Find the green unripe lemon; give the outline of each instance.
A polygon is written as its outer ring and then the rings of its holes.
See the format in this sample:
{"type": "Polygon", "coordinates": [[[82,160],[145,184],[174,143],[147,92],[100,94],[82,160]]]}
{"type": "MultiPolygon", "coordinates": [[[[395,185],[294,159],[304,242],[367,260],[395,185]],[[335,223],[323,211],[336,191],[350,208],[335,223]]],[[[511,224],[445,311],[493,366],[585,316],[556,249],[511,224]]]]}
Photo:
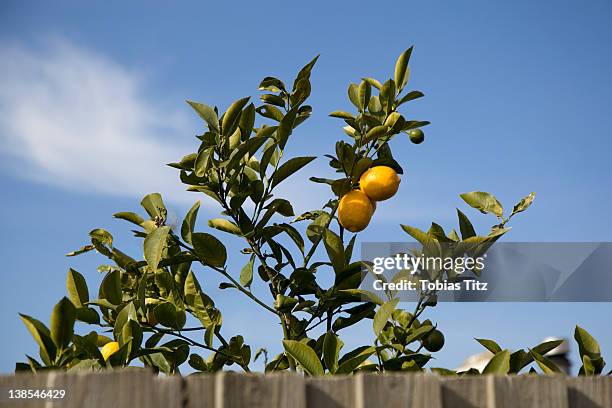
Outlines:
{"type": "Polygon", "coordinates": [[[412,142],[416,144],[421,144],[424,140],[424,132],[420,129],[412,129],[407,133],[409,133],[409,137],[412,142]]]}
{"type": "Polygon", "coordinates": [[[422,340],[423,345],[428,351],[432,352],[436,352],[440,350],[443,346],[445,341],[444,336],[439,330],[435,330],[422,340]]]}

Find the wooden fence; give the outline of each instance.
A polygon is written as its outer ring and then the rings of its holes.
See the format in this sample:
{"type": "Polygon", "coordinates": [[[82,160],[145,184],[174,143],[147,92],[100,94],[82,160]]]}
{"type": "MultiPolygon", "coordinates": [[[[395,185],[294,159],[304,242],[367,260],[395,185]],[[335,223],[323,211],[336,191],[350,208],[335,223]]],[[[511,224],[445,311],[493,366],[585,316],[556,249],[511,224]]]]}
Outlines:
{"type": "Polygon", "coordinates": [[[577,408],[612,407],[612,378],[603,377],[579,378],[539,376],[489,376],[460,378],[440,377],[422,374],[362,374],[351,376],[308,378],[295,374],[256,375],[226,372],[214,375],[158,377],[145,370],[125,370],[116,372],[75,374],[53,373],[42,375],[23,374],[0,376],[0,407],[85,408],[185,408],[232,408],[237,407],[272,408],[393,408],[397,407],[458,408],[520,408],[524,407],[577,408]],[[52,390],[65,390],[65,397],[56,399],[28,398],[9,398],[20,394],[16,390],[52,390]]]}

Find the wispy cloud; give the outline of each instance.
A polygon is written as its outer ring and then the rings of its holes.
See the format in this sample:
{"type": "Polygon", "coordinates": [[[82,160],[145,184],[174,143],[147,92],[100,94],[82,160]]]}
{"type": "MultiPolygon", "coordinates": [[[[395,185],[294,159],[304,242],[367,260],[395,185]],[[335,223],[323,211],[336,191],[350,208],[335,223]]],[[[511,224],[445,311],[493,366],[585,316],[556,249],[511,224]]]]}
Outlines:
{"type": "MultiPolygon", "coordinates": [[[[0,44],[0,155],[9,158],[9,169],[16,175],[66,189],[92,193],[117,195],[139,198],[148,193],[157,191],[163,194],[166,200],[180,204],[192,203],[196,198],[194,194],[185,192],[176,170],[163,165],[175,161],[195,148],[196,141],[188,136],[194,133],[197,122],[191,119],[188,107],[170,107],[147,95],[154,86],[139,70],[131,69],[100,53],[57,40],[40,47],[26,47],[16,44],[0,44]]],[[[297,213],[319,208],[332,197],[328,187],[307,181],[309,176],[329,173],[325,159],[319,159],[302,170],[289,181],[278,187],[277,195],[292,200],[297,213]]],[[[401,190],[395,203],[381,203],[376,219],[387,222],[428,217],[433,210],[419,208],[410,200],[401,200],[401,190]]]]}
{"type": "Polygon", "coordinates": [[[179,183],[176,170],[166,167],[164,163],[175,161],[193,148],[187,135],[194,133],[184,111],[169,111],[145,96],[145,81],[140,74],[99,53],[75,46],[65,41],[53,41],[40,48],[29,48],[13,44],[0,44],[0,154],[9,158],[10,167],[20,176],[69,189],[88,192],[138,197],[155,190],[164,193],[173,201],[194,200],[179,183]]]}

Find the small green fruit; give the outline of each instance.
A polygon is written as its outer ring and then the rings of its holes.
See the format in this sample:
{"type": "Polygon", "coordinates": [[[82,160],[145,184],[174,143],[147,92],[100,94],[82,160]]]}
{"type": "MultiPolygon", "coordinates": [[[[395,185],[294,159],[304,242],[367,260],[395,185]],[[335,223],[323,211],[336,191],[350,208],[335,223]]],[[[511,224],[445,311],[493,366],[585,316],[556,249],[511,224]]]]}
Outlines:
{"type": "Polygon", "coordinates": [[[421,144],[424,140],[424,132],[420,129],[413,129],[408,132],[409,133],[409,137],[412,142],[416,144],[421,144]]]}
{"type": "Polygon", "coordinates": [[[428,351],[432,352],[436,352],[440,350],[443,346],[445,341],[444,336],[439,330],[435,330],[422,340],[423,345],[428,351]]]}

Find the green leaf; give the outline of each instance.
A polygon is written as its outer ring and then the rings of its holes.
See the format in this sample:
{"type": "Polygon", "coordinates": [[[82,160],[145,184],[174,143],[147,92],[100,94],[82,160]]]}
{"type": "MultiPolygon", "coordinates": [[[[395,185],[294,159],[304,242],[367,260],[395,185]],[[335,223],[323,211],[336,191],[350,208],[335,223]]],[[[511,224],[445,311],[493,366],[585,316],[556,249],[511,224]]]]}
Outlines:
{"type": "Polygon", "coordinates": [[[220,319],[220,315],[214,308],[214,302],[207,295],[203,293],[199,284],[193,272],[190,270],[185,280],[184,290],[186,303],[194,312],[196,316],[204,326],[208,328],[212,325],[218,325],[221,323],[220,319]]]}
{"type": "Polygon", "coordinates": [[[365,81],[371,85],[373,87],[374,87],[379,90],[382,88],[382,84],[376,79],[368,77],[362,79],[365,81]]]}
{"type": "MultiPolygon", "coordinates": [[[[99,292],[99,298],[105,300],[109,302],[113,305],[117,305],[121,304],[122,300],[121,275],[120,270],[113,270],[106,274],[102,281],[100,285],[99,292]]],[[[93,303],[94,301],[89,302],[93,303]]]]}
{"type": "Polygon", "coordinates": [[[256,255],[252,254],[249,260],[249,261],[241,270],[239,280],[240,278],[240,284],[245,287],[250,287],[253,279],[253,268],[254,264],[255,256],[256,255]]]}
{"type": "Polygon", "coordinates": [[[286,89],[285,85],[281,80],[274,77],[265,77],[261,82],[258,89],[261,90],[267,90],[273,92],[286,91],[286,89]]]}
{"type": "Polygon", "coordinates": [[[394,74],[394,80],[398,88],[398,93],[402,90],[406,84],[408,77],[408,65],[409,61],[413,48],[412,46],[400,55],[396,62],[394,74]]]}
{"type": "Polygon", "coordinates": [[[582,371],[584,375],[591,376],[595,374],[595,366],[592,360],[586,355],[582,355],[582,360],[583,364],[581,372],[582,371]]]}
{"type": "Polygon", "coordinates": [[[396,90],[396,83],[392,80],[387,80],[384,84],[380,91],[379,98],[380,103],[384,112],[388,114],[392,111],[393,107],[393,103],[395,102],[396,90]]]}
{"type": "Polygon", "coordinates": [[[192,242],[191,237],[194,230],[198,212],[201,204],[198,200],[191,208],[186,215],[182,223],[181,228],[181,236],[185,242],[191,244],[192,242]]]}
{"type": "Polygon", "coordinates": [[[507,349],[496,353],[483,370],[482,374],[507,374],[510,369],[510,353],[507,349]]]}
{"type": "Polygon", "coordinates": [[[249,138],[253,130],[254,125],[255,121],[255,108],[253,103],[250,103],[243,111],[240,117],[239,124],[240,131],[242,139],[244,140],[249,138]]]}
{"type": "Polygon", "coordinates": [[[89,300],[89,294],[86,281],[82,274],[71,268],[70,268],[67,275],[66,285],[69,298],[76,307],[83,307],[89,300]]]}
{"type": "Polygon", "coordinates": [[[383,304],[377,311],[374,317],[373,322],[373,329],[376,337],[379,337],[387,322],[391,316],[392,313],[395,309],[400,299],[393,299],[383,304]]]}
{"type": "Polygon", "coordinates": [[[362,109],[360,108],[359,91],[359,86],[356,84],[352,83],[349,85],[348,92],[349,99],[358,109],[362,109]]]}
{"type": "Polygon", "coordinates": [[[51,337],[49,329],[40,321],[25,314],[19,314],[20,317],[28,330],[40,348],[41,352],[41,357],[53,360],[56,356],[56,349],[54,341],[51,337]]]}
{"type": "Polygon", "coordinates": [[[51,337],[57,348],[61,350],[66,349],[71,340],[74,333],[74,325],[76,318],[76,311],[75,307],[69,299],[64,296],[55,306],[51,315],[50,328],[51,337]]]}
{"type": "Polygon", "coordinates": [[[552,361],[531,349],[529,352],[531,356],[540,368],[546,374],[558,374],[562,373],[561,369],[556,366],[552,361]]]}
{"type": "Polygon", "coordinates": [[[491,353],[496,354],[502,351],[501,347],[494,341],[493,340],[485,339],[477,339],[479,338],[475,339],[477,341],[484,347],[491,352],[491,353]]]}
{"type": "Polygon", "coordinates": [[[166,208],[163,202],[161,195],[158,193],[152,193],[142,198],[141,205],[146,211],[152,219],[163,216],[162,212],[166,210],[166,208]]]}
{"type": "Polygon", "coordinates": [[[208,221],[208,225],[212,228],[232,234],[239,236],[243,235],[240,228],[233,222],[223,218],[216,218],[208,221]]]}
{"type": "Polygon", "coordinates": [[[216,113],[213,108],[207,105],[187,100],[187,102],[198,114],[208,125],[210,130],[218,133],[220,129],[219,128],[219,121],[216,113]]]}
{"type": "Polygon", "coordinates": [[[223,116],[222,123],[221,125],[222,129],[223,135],[228,136],[232,134],[237,123],[238,119],[242,110],[248,102],[250,98],[246,97],[235,101],[237,102],[232,103],[223,116]]]}
{"type": "Polygon", "coordinates": [[[120,344],[122,345],[128,344],[127,348],[127,352],[129,356],[133,356],[136,351],[138,351],[141,345],[143,337],[143,331],[139,323],[135,320],[130,319],[123,325],[120,338],[121,340],[120,344]]]}
{"type": "Polygon", "coordinates": [[[491,193],[475,191],[461,194],[460,197],[469,205],[484,214],[491,213],[498,217],[502,217],[503,213],[503,207],[496,198],[491,193]]]}
{"type": "Polygon", "coordinates": [[[422,92],[418,91],[411,91],[404,96],[397,102],[397,106],[399,106],[409,101],[423,97],[424,95],[422,92]]]}
{"type": "Polygon", "coordinates": [[[86,307],[81,307],[76,309],[76,318],[77,320],[91,324],[100,324],[100,318],[97,311],[95,309],[86,307]]]}
{"type": "Polygon", "coordinates": [[[207,233],[192,233],[192,239],[195,255],[199,257],[204,263],[217,267],[222,267],[225,265],[227,258],[227,252],[225,247],[222,242],[212,235],[207,233]]]}
{"type": "MultiPolygon", "coordinates": [[[[268,139],[271,134],[267,134],[266,136],[257,136],[253,138],[249,139],[241,144],[238,148],[233,151],[227,164],[227,168],[231,170],[237,168],[241,161],[247,154],[250,155],[254,154],[268,139]]],[[[271,129],[272,133],[277,127],[267,127],[263,129],[271,129]]]]}
{"type": "Polygon", "coordinates": [[[356,353],[352,352],[346,354],[340,361],[340,365],[335,374],[350,374],[373,354],[374,354],[376,350],[375,347],[364,347],[356,350],[355,349],[356,353]]]}
{"type": "Polygon", "coordinates": [[[338,363],[339,355],[340,351],[343,346],[343,343],[336,334],[329,330],[324,337],[323,348],[323,358],[326,366],[331,373],[335,373],[338,368],[338,363]]]}
{"type": "Polygon", "coordinates": [[[584,329],[578,326],[576,326],[574,334],[574,338],[579,346],[579,350],[580,356],[586,355],[592,359],[596,359],[601,357],[601,353],[599,344],[593,336],[584,329]]]}
{"type": "Polygon", "coordinates": [[[359,110],[364,111],[368,105],[371,95],[371,85],[366,81],[362,81],[359,86],[358,90],[359,104],[359,110]]]}
{"type": "Polygon", "coordinates": [[[353,120],[355,119],[353,115],[347,112],[341,111],[335,111],[331,113],[330,112],[329,116],[344,119],[353,120]]]}
{"type": "Polygon", "coordinates": [[[323,236],[324,242],[325,247],[329,258],[336,274],[338,274],[342,272],[346,264],[346,260],[343,243],[340,237],[332,231],[328,229],[326,229],[323,236]]]}
{"type": "Polygon", "coordinates": [[[534,351],[542,355],[544,355],[557,347],[565,341],[563,340],[550,340],[552,341],[547,341],[539,344],[531,349],[534,351]]]}
{"type": "Polygon", "coordinates": [[[436,329],[432,326],[428,325],[424,325],[420,327],[409,332],[409,334],[406,338],[404,342],[406,345],[418,340],[422,338],[427,334],[430,333],[436,329]]]}
{"type": "Polygon", "coordinates": [[[308,164],[317,157],[295,157],[282,164],[277,170],[273,173],[271,181],[271,188],[273,188],[290,176],[308,164]]]}
{"type": "Polygon", "coordinates": [[[167,239],[170,232],[170,227],[166,226],[161,226],[149,233],[144,240],[144,257],[150,267],[154,272],[158,267],[159,263],[162,257],[162,254],[167,245],[167,239]]]}
{"type": "Polygon", "coordinates": [[[131,212],[120,212],[118,213],[113,214],[113,218],[122,219],[128,221],[136,225],[141,226],[144,222],[145,220],[139,215],[135,213],[131,212]]]}
{"type": "Polygon", "coordinates": [[[386,136],[387,132],[389,129],[388,127],[383,125],[379,125],[372,128],[368,131],[365,137],[364,142],[366,144],[370,142],[380,138],[386,136]]]}
{"type": "Polygon", "coordinates": [[[209,169],[212,162],[214,147],[210,145],[210,147],[200,150],[195,160],[194,165],[194,172],[197,177],[204,177],[209,169]]]}
{"type": "Polygon", "coordinates": [[[535,198],[536,193],[535,192],[531,192],[531,193],[522,199],[513,208],[512,215],[522,212],[529,208],[535,198]]]}
{"type": "Polygon", "coordinates": [[[472,224],[466,215],[458,209],[457,210],[461,235],[464,240],[468,238],[476,236],[476,232],[472,224]]]}
{"type": "Polygon", "coordinates": [[[185,322],[183,318],[184,318],[184,314],[181,315],[179,310],[177,310],[176,306],[169,302],[163,302],[154,307],[154,312],[155,316],[159,323],[166,327],[172,328],[178,330],[180,330],[185,322]]]}
{"type": "Polygon", "coordinates": [[[316,353],[312,348],[305,344],[294,340],[283,340],[283,346],[288,355],[295,359],[302,367],[306,373],[312,376],[323,375],[324,373],[323,367],[316,353]]]}

